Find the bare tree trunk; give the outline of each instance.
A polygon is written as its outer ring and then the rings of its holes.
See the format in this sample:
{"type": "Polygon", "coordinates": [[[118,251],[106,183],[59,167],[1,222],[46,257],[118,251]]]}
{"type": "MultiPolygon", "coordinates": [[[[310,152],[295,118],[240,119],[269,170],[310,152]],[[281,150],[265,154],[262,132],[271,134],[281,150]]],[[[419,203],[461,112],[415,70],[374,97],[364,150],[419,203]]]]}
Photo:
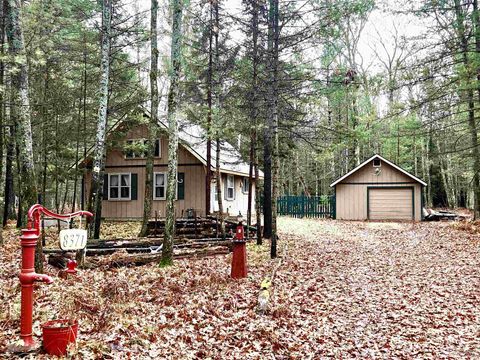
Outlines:
{"type": "Polygon", "coordinates": [[[76,143],[75,158],[74,181],[73,187],[72,204],[72,212],[75,212],[77,204],[78,182],[78,163],[80,159],[80,152],[81,130],[81,100],[79,100],[78,107],[77,120],[76,143]]]}
{"type": "Polygon", "coordinates": [[[177,117],[179,116],[178,103],[181,66],[182,32],[182,0],[171,0],[172,14],[171,64],[172,68],[170,74],[170,87],[168,97],[168,107],[167,114],[169,139],[168,158],[168,165],[166,218],[164,238],[162,252],[161,266],[170,266],[173,262],[173,241],[175,233],[175,196],[177,184],[177,161],[178,139],[178,122],[177,117]]]}
{"type": "Polygon", "coordinates": [[[270,94],[270,106],[269,113],[272,113],[269,117],[269,131],[273,137],[273,143],[271,155],[272,169],[272,175],[271,186],[272,190],[271,195],[271,249],[270,254],[271,258],[277,258],[277,206],[279,166],[279,158],[278,149],[279,145],[278,132],[278,67],[279,45],[279,5],[278,0],[270,0],[269,19],[271,29],[269,32],[271,38],[269,42],[270,54],[269,68],[271,78],[269,87],[271,87],[270,94]]]}
{"type": "MultiPolygon", "coordinates": [[[[20,206],[25,206],[21,215],[26,215],[28,208],[37,202],[37,189],[35,175],[35,170],[33,156],[33,149],[32,132],[30,116],[29,90],[28,71],[22,29],[20,18],[20,9],[21,5],[19,0],[5,0],[4,4],[4,8],[6,20],[6,32],[9,45],[9,49],[12,59],[16,62],[18,69],[16,73],[12,74],[12,87],[18,91],[18,95],[15,98],[14,106],[18,108],[16,120],[16,141],[19,151],[19,161],[20,173],[22,180],[20,194],[22,202],[20,206]]],[[[35,266],[36,272],[41,272],[43,267],[43,254],[41,250],[36,252],[35,266]]]]}
{"type": "Polygon", "coordinates": [[[101,215],[103,195],[104,166],[106,130],[108,113],[107,112],[108,106],[110,63],[111,24],[112,16],[112,0],[102,0],[102,33],[101,56],[101,77],[99,87],[99,95],[100,93],[95,145],[92,176],[92,187],[88,209],[94,213],[94,218],[93,222],[90,226],[90,234],[94,239],[98,239],[100,235],[101,215]]]}
{"type": "MultiPolygon", "coordinates": [[[[7,225],[7,220],[16,218],[14,205],[15,205],[14,183],[13,172],[14,151],[15,145],[14,139],[15,139],[13,126],[9,126],[6,130],[7,130],[6,142],[6,154],[5,177],[4,205],[3,212],[3,226],[7,225]]],[[[11,116],[9,116],[10,122],[12,121],[11,116]]]]}
{"type": "Polygon", "coordinates": [[[214,27],[216,30],[214,33],[215,54],[214,67],[214,80],[213,84],[214,88],[215,98],[216,115],[215,119],[217,131],[216,138],[216,178],[217,188],[216,186],[217,193],[219,212],[220,227],[222,239],[226,237],[222,191],[221,174],[220,164],[221,144],[219,132],[220,132],[220,124],[218,116],[220,109],[221,83],[219,77],[220,73],[219,64],[220,60],[219,37],[220,22],[219,17],[219,0],[215,0],[214,3],[214,27]]]}
{"type": "MultiPolygon", "coordinates": [[[[446,169],[444,160],[443,160],[441,155],[439,155],[438,158],[438,162],[440,169],[440,173],[442,181],[443,186],[445,191],[447,203],[446,204],[447,207],[453,207],[453,201],[451,195],[451,188],[448,179],[447,171],[446,169]]],[[[436,141],[438,150],[441,154],[442,151],[440,143],[440,141],[437,137],[436,141]]]]}
{"type": "MultiPolygon", "coordinates": [[[[84,35],[84,42],[83,65],[83,88],[82,101],[83,123],[83,158],[85,159],[87,156],[87,127],[86,108],[87,86],[87,59],[86,46],[85,44],[86,40],[84,35]]],[[[88,170],[86,166],[84,166],[82,177],[82,191],[81,208],[85,209],[85,199],[88,195],[85,192],[85,180],[88,170]]],[[[77,253],[77,263],[78,261],[78,251],[77,253]]]]}
{"type": "Polygon", "coordinates": [[[260,204],[261,190],[259,184],[259,179],[258,156],[258,152],[256,148],[255,155],[255,161],[254,165],[255,173],[255,197],[256,219],[256,227],[257,245],[262,245],[263,241],[262,237],[261,218],[261,202],[260,204]]]}
{"type": "MultiPolygon", "coordinates": [[[[84,36],[83,66],[83,73],[82,100],[83,124],[83,158],[86,159],[87,155],[87,119],[86,115],[87,87],[87,60],[86,43],[85,34],[84,36]]],[[[82,174],[82,179],[81,183],[82,191],[81,205],[82,211],[85,207],[85,199],[87,195],[85,188],[85,180],[88,169],[85,165],[82,174]]],[[[79,267],[83,267],[85,260],[85,251],[83,249],[76,251],[76,260],[79,267]]]]}
{"type": "Polygon", "coordinates": [[[273,109],[275,105],[274,80],[274,36],[275,0],[269,0],[268,27],[268,46],[267,51],[268,57],[267,70],[268,68],[267,89],[266,100],[268,109],[266,118],[267,123],[264,129],[264,212],[264,237],[270,239],[272,236],[273,207],[272,200],[272,140],[275,117],[273,109]]]}
{"type": "Polygon", "coordinates": [[[213,2],[210,2],[209,27],[209,45],[207,83],[207,104],[208,108],[207,119],[207,155],[205,192],[206,200],[206,216],[211,212],[211,196],[212,170],[212,158],[211,154],[212,142],[212,108],[213,104],[212,102],[213,80],[213,34],[214,30],[213,15],[214,11],[213,2]]]}
{"type": "MultiPolygon", "coordinates": [[[[252,213],[252,207],[253,173],[256,165],[257,129],[257,104],[258,82],[258,11],[258,5],[257,0],[252,0],[252,80],[251,101],[250,105],[251,111],[250,116],[251,120],[250,155],[249,173],[248,196],[247,223],[247,239],[249,236],[249,229],[251,225],[252,213]]],[[[258,187],[258,178],[255,176],[256,188],[258,187]]],[[[256,202],[260,199],[256,198],[256,202]]]]}
{"type": "Polygon", "coordinates": [[[423,152],[422,157],[422,166],[423,178],[426,180],[427,184],[425,195],[425,205],[426,207],[430,207],[432,206],[431,185],[430,170],[429,159],[429,152],[428,139],[427,137],[427,141],[424,147],[422,143],[422,147],[423,152]]]}
{"type": "Polygon", "coordinates": [[[149,139],[147,153],[145,176],[145,192],[143,218],[142,224],[139,236],[144,237],[148,235],[148,224],[152,211],[153,192],[154,184],[154,166],[155,144],[158,134],[158,105],[159,101],[158,96],[158,58],[157,29],[158,0],[151,0],[151,60],[150,79],[151,101],[151,106],[149,126],[149,139]]]}
{"type": "MultiPolygon", "coordinates": [[[[5,32],[5,20],[3,2],[0,2],[0,89],[2,89],[0,92],[0,183],[3,178],[3,174],[4,140],[4,129],[6,122],[5,120],[6,116],[6,111],[4,92],[5,94],[5,84],[4,80],[5,72],[4,56],[5,32]]],[[[0,209],[3,209],[4,202],[5,196],[5,190],[0,195],[1,202],[0,203],[0,209]]],[[[0,245],[3,245],[3,225],[0,229],[0,245]]],[[[3,224],[4,221],[3,216],[3,211],[0,211],[0,224],[3,224]]]]}
{"type": "Polygon", "coordinates": [[[219,215],[218,216],[220,223],[221,234],[222,238],[226,237],[225,231],[224,216],[223,202],[222,193],[222,186],[220,166],[220,148],[221,146],[220,141],[217,137],[216,144],[216,189],[219,215]]]}
{"type": "Polygon", "coordinates": [[[456,17],[457,29],[459,39],[463,65],[467,74],[467,88],[465,91],[466,100],[468,105],[468,125],[470,133],[473,162],[473,186],[472,186],[474,194],[474,219],[478,219],[480,215],[480,152],[478,148],[478,141],[477,128],[475,114],[475,108],[473,86],[470,77],[470,62],[468,58],[469,51],[468,44],[468,40],[466,36],[465,29],[464,18],[465,16],[459,0],[454,0],[456,17]]]}

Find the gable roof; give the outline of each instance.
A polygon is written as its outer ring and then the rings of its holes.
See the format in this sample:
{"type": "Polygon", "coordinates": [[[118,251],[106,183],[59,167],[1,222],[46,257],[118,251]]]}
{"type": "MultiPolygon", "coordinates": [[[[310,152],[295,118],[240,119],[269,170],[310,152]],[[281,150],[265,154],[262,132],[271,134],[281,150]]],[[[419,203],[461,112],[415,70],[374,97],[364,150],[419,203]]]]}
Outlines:
{"type": "MultiPolygon", "coordinates": [[[[179,121],[179,142],[196,157],[200,161],[205,165],[207,164],[207,132],[200,126],[187,121],[179,121]]],[[[249,164],[242,159],[240,152],[227,141],[221,140],[220,145],[220,167],[222,172],[247,176],[249,175],[249,164]]],[[[212,141],[211,154],[211,158],[212,170],[215,170],[216,156],[216,141],[212,141]]],[[[159,125],[166,130],[168,126],[159,120],[159,125]]],[[[259,177],[263,178],[263,172],[259,170],[259,177]]]]}
{"type": "MultiPolygon", "coordinates": [[[[179,143],[205,166],[207,163],[207,156],[206,131],[200,126],[185,120],[179,122],[179,143]]],[[[220,166],[221,172],[236,175],[249,176],[249,164],[242,159],[240,152],[227,141],[221,140],[220,145],[220,166]]],[[[211,170],[215,172],[216,154],[216,142],[212,140],[211,155],[211,170]]],[[[107,135],[115,131],[123,122],[122,118],[114,124],[107,132],[107,135]]],[[[165,132],[168,130],[168,126],[159,119],[158,124],[161,130],[165,132]]],[[[88,152],[86,158],[90,156],[94,149],[93,145],[88,152]]],[[[143,110],[144,116],[149,117],[149,111],[143,110]]],[[[264,174],[259,169],[259,179],[263,178],[264,174]]],[[[254,172],[252,177],[255,178],[254,172]]],[[[85,159],[79,161],[81,162],[85,160],[85,159]]]]}
{"type": "Polygon", "coordinates": [[[424,186],[428,185],[422,180],[418,178],[401,168],[397,165],[377,154],[376,154],[371,157],[356,167],[355,168],[338,179],[331,184],[330,187],[334,186],[348,177],[375,159],[379,159],[384,162],[391,166],[405,175],[411,178],[417,182],[424,186]]]}

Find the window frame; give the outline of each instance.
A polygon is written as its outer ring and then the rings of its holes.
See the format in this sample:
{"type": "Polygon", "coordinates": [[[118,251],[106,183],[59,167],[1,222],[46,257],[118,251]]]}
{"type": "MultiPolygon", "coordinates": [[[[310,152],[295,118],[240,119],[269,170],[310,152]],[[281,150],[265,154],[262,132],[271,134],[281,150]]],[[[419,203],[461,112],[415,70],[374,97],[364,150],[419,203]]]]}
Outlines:
{"type": "Polygon", "coordinates": [[[217,185],[215,182],[213,185],[212,183],[212,187],[214,192],[214,202],[218,202],[218,198],[217,185]]]}
{"type": "MultiPolygon", "coordinates": [[[[124,159],[127,160],[139,160],[146,159],[147,157],[145,153],[141,154],[144,156],[135,156],[134,152],[132,157],[127,156],[127,152],[124,151],[124,159]]],[[[145,145],[148,140],[149,139],[143,138],[136,138],[132,139],[128,139],[124,142],[127,144],[132,143],[136,141],[142,141],[143,145],[145,145]]],[[[154,158],[160,158],[162,157],[161,144],[161,138],[158,138],[154,141],[157,142],[158,140],[159,148],[158,155],[154,154],[154,158]]]]}
{"type": "Polygon", "coordinates": [[[373,167],[376,168],[380,168],[381,166],[381,160],[379,159],[373,159],[372,164],[373,162],[373,167]],[[378,165],[375,165],[375,162],[378,161],[378,165]]]}
{"type": "Polygon", "coordinates": [[[243,194],[248,194],[249,190],[249,178],[245,177],[242,178],[241,189],[243,194]],[[246,188],[245,186],[246,184],[246,188]]]}
{"type": "Polygon", "coordinates": [[[231,201],[235,199],[235,179],[234,175],[227,175],[226,180],[226,192],[225,196],[226,200],[231,201]],[[232,189],[232,197],[229,197],[229,189],[232,189]],[[229,181],[230,177],[232,180],[232,186],[229,186],[229,181]]]}
{"type": "Polygon", "coordinates": [[[132,193],[132,174],[130,173],[109,173],[108,176],[108,200],[111,201],[131,201],[132,193]],[[128,198],[126,197],[121,197],[121,191],[122,187],[125,188],[128,186],[122,186],[121,183],[121,179],[123,175],[128,175],[128,182],[129,194],[128,198]],[[119,177],[118,178],[118,185],[113,187],[118,188],[118,197],[112,197],[111,193],[112,187],[112,183],[111,178],[115,176],[119,177]]]}
{"type": "Polygon", "coordinates": [[[167,179],[168,173],[166,172],[154,172],[153,187],[153,200],[160,201],[164,201],[166,200],[167,192],[167,183],[168,177],[167,179]],[[156,176],[160,174],[163,174],[164,176],[164,197],[157,197],[156,194],[156,187],[157,189],[156,180],[156,176]]]}

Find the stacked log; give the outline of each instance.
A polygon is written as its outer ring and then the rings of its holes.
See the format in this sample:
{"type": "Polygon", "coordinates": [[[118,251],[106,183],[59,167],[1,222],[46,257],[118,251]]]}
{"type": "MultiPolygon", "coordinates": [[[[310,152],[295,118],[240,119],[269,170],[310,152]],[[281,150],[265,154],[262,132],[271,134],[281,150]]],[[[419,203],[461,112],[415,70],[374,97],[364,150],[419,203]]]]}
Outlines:
{"type": "MultiPolygon", "coordinates": [[[[183,218],[176,219],[176,237],[180,239],[218,238],[220,235],[220,223],[219,219],[213,216],[209,216],[205,217],[183,218]]],[[[149,233],[148,237],[159,237],[163,236],[165,225],[165,219],[150,220],[148,224],[149,233]]],[[[226,234],[234,234],[237,226],[237,222],[227,219],[224,220],[226,234]]],[[[250,225],[250,234],[256,234],[256,228],[250,225]]],[[[246,230],[246,225],[244,225],[244,230],[246,230]]]]}

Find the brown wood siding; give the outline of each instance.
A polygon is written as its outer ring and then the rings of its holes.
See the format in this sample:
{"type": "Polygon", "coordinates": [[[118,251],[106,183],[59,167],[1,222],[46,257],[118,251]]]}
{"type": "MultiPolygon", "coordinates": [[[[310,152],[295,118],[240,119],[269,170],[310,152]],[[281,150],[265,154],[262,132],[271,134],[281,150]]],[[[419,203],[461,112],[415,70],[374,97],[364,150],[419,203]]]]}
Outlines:
{"type": "MultiPolygon", "coordinates": [[[[137,200],[103,200],[102,205],[102,217],[116,219],[139,218],[143,217],[143,209],[145,186],[145,159],[125,159],[122,147],[108,149],[106,160],[105,172],[108,174],[127,173],[137,174],[137,200]]],[[[178,172],[185,173],[185,193],[184,200],[177,200],[175,205],[176,217],[180,216],[188,209],[196,209],[199,215],[205,215],[205,187],[206,167],[191,152],[180,145],[178,152],[178,172]]],[[[232,214],[237,215],[239,211],[246,215],[247,194],[243,194],[240,187],[242,176],[235,175],[235,182],[236,198],[231,202],[224,199],[224,208],[232,214]]],[[[161,157],[154,160],[154,172],[167,172],[168,160],[168,141],[167,137],[161,137],[161,157]]],[[[148,128],[143,125],[133,129],[127,134],[126,139],[133,139],[148,138],[148,128]]],[[[165,217],[166,200],[153,200],[152,213],[153,218],[156,210],[159,217],[165,217]]],[[[90,194],[91,173],[87,172],[85,180],[85,194],[90,194]]],[[[226,178],[226,174],[222,174],[222,181],[226,178]]],[[[222,192],[224,197],[224,190],[222,186],[222,192]]]]}
{"type": "Polygon", "coordinates": [[[375,175],[375,169],[372,162],[371,162],[336,185],[336,218],[346,220],[368,220],[367,205],[367,188],[372,186],[377,187],[414,187],[415,215],[415,221],[421,221],[421,198],[422,186],[416,181],[387,164],[382,161],[381,171],[379,175],[375,175]]]}

